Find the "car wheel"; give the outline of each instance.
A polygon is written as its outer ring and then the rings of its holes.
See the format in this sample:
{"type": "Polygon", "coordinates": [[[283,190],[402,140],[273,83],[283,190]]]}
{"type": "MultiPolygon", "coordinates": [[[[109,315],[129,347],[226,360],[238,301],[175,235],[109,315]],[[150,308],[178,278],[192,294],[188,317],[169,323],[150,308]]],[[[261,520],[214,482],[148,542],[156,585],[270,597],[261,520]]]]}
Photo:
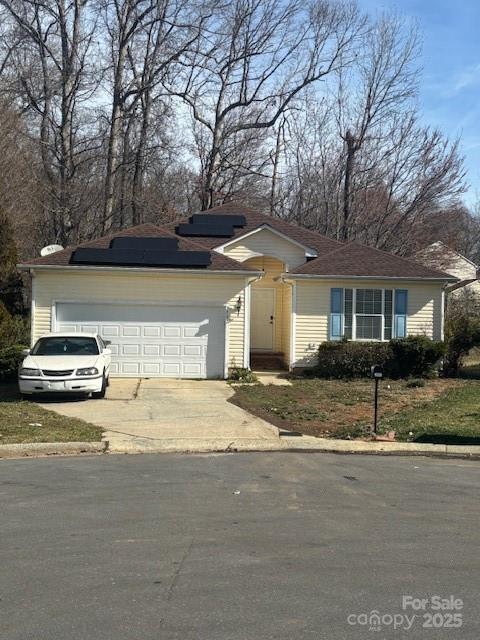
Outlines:
{"type": "Polygon", "coordinates": [[[107,385],[107,381],[104,374],[102,378],[102,386],[100,391],[92,393],[92,398],[96,399],[100,399],[105,397],[107,385]]]}

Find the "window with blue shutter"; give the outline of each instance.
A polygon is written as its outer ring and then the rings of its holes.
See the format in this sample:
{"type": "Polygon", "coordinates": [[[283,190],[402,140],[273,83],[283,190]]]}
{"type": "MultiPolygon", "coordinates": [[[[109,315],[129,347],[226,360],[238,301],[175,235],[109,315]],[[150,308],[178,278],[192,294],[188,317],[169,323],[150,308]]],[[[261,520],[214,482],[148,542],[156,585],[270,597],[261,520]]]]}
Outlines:
{"type": "Polygon", "coordinates": [[[342,288],[331,288],[331,302],[330,325],[330,340],[341,340],[343,337],[343,324],[344,302],[344,292],[342,288]]]}
{"type": "Polygon", "coordinates": [[[397,289],[395,292],[395,337],[400,338],[406,337],[407,333],[407,319],[408,297],[408,290],[397,289]]]}

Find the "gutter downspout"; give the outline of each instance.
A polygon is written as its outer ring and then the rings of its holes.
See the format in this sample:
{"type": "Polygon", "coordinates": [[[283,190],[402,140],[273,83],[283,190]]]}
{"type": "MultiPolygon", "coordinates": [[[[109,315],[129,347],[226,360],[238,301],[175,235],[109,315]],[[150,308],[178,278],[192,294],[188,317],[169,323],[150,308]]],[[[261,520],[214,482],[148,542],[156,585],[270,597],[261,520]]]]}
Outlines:
{"type": "Polygon", "coordinates": [[[292,303],[290,331],[290,342],[289,365],[289,372],[293,370],[296,359],[296,322],[297,284],[295,280],[289,280],[287,274],[283,274],[279,277],[283,283],[291,287],[292,293],[292,303]]]}
{"type": "Polygon", "coordinates": [[[33,346],[35,334],[35,325],[36,303],[36,274],[34,270],[30,268],[29,273],[31,277],[31,318],[30,322],[31,326],[30,331],[30,346],[33,346]]]}

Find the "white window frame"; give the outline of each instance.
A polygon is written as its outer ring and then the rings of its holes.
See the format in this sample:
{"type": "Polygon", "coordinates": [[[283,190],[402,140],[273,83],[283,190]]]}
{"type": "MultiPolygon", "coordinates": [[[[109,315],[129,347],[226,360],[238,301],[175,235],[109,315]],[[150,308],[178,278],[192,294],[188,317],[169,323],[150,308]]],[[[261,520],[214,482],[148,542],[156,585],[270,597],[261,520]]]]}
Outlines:
{"type": "MultiPolygon", "coordinates": [[[[343,297],[344,306],[343,313],[345,319],[345,289],[352,289],[352,336],[351,341],[370,342],[389,342],[390,339],[385,339],[385,290],[387,289],[392,291],[392,339],[394,336],[395,300],[396,294],[396,289],[388,287],[384,288],[380,287],[343,287],[344,292],[343,297]],[[357,294],[357,289],[368,290],[381,290],[382,294],[382,314],[365,314],[361,313],[357,314],[356,310],[357,294]],[[357,316],[368,317],[374,316],[381,318],[381,339],[371,338],[357,338],[357,316]]],[[[406,313],[407,322],[408,324],[408,316],[406,313]]]]}
{"type": "Polygon", "coordinates": [[[352,300],[352,341],[367,341],[378,342],[385,341],[384,337],[385,315],[385,288],[373,288],[359,287],[353,289],[352,300]],[[381,314],[369,313],[357,313],[356,309],[357,297],[357,292],[359,289],[367,291],[368,290],[374,291],[379,289],[381,292],[381,308],[382,312],[381,314]],[[365,317],[381,317],[381,325],[380,329],[381,337],[380,339],[374,338],[357,338],[356,331],[357,327],[356,316],[365,317]],[[353,327],[355,323],[355,332],[354,334],[353,327]]]}

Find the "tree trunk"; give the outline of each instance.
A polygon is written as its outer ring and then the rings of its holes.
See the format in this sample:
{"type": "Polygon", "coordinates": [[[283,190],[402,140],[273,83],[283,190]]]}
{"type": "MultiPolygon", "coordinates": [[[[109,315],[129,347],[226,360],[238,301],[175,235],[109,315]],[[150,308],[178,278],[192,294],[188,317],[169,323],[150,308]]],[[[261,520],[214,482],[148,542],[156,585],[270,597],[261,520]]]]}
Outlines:
{"type": "Polygon", "coordinates": [[[145,167],[145,156],[147,140],[147,136],[150,119],[150,92],[146,91],[142,100],[142,119],[139,140],[135,156],[135,164],[132,188],[132,200],[131,204],[132,212],[132,219],[133,225],[137,225],[143,223],[143,194],[145,167]]]}
{"type": "Polygon", "coordinates": [[[113,221],[114,202],[115,194],[115,176],[117,169],[120,150],[122,113],[119,94],[116,91],[114,94],[112,107],[110,132],[109,136],[105,182],[104,210],[103,215],[103,233],[107,232],[112,227],[113,221]]]}
{"type": "Polygon", "coordinates": [[[355,139],[349,130],[347,132],[345,137],[346,151],[346,159],[344,180],[343,217],[340,239],[344,241],[348,240],[350,236],[351,204],[351,184],[353,172],[355,153],[356,152],[355,139]]]}
{"type": "Polygon", "coordinates": [[[278,128],[276,139],[275,151],[274,151],[271,183],[270,196],[270,214],[275,215],[276,195],[277,188],[278,170],[281,147],[281,141],[283,133],[283,128],[284,124],[282,123],[278,128]]]}
{"type": "Polygon", "coordinates": [[[118,58],[116,64],[114,80],[109,139],[108,144],[105,183],[104,208],[103,217],[103,233],[107,232],[112,226],[114,222],[115,188],[116,176],[120,154],[122,133],[123,107],[122,93],[127,43],[121,38],[119,38],[120,44],[118,51],[118,58]]]}

